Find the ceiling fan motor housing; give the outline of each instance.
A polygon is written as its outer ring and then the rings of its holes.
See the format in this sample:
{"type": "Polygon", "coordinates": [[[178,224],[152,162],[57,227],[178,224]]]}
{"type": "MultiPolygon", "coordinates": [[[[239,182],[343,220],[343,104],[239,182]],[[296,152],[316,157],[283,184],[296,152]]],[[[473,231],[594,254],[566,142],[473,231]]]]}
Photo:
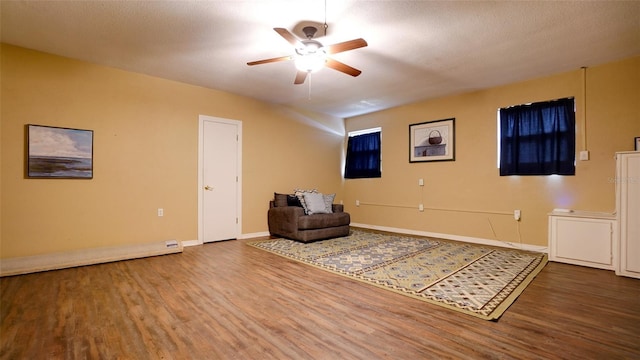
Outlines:
{"type": "Polygon", "coordinates": [[[302,29],[302,30],[308,40],[314,37],[317,31],[317,28],[312,26],[307,26],[302,29]]]}

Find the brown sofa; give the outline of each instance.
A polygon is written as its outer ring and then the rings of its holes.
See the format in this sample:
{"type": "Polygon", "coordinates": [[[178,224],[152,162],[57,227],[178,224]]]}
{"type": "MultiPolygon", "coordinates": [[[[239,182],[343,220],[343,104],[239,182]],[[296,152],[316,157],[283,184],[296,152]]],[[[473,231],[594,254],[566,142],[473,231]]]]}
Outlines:
{"type": "Polygon", "coordinates": [[[278,236],[307,243],[315,241],[337,237],[346,236],[349,234],[350,215],[343,211],[343,205],[339,204],[331,204],[332,213],[320,213],[307,215],[304,208],[294,201],[295,196],[291,194],[276,194],[274,198],[270,203],[270,207],[268,211],[268,223],[269,231],[272,236],[278,236]]]}

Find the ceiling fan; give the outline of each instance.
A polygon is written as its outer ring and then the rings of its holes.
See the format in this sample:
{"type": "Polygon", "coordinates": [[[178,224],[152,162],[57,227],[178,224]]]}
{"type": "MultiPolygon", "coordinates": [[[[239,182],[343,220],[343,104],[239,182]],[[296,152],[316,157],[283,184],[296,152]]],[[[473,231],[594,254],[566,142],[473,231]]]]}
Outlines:
{"type": "Polygon", "coordinates": [[[300,40],[285,28],[273,28],[277,33],[294,46],[295,54],[292,55],[248,62],[249,66],[282,61],[294,60],[298,70],[293,84],[303,84],[308,74],[325,66],[355,77],[361,74],[361,71],[334,59],[330,57],[330,55],[367,46],[367,42],[361,38],[325,46],[321,43],[313,38],[317,31],[317,28],[312,26],[306,26],[302,30],[306,37],[306,40],[300,40]]]}

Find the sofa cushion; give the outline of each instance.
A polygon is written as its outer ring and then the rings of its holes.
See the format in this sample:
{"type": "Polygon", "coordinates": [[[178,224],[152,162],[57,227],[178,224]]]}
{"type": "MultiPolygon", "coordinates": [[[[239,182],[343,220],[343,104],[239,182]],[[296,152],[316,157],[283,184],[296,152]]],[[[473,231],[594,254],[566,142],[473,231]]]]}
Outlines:
{"type": "Polygon", "coordinates": [[[279,207],[288,206],[288,196],[290,195],[286,194],[274,193],[274,205],[275,207],[279,207]]]}
{"type": "Polygon", "coordinates": [[[274,206],[276,207],[295,206],[302,207],[302,205],[297,197],[293,194],[288,194],[274,193],[274,206]]]}
{"type": "Polygon", "coordinates": [[[320,229],[321,228],[341,226],[350,224],[350,216],[348,213],[342,212],[341,213],[321,214],[317,214],[302,216],[298,217],[298,230],[320,229]]]}

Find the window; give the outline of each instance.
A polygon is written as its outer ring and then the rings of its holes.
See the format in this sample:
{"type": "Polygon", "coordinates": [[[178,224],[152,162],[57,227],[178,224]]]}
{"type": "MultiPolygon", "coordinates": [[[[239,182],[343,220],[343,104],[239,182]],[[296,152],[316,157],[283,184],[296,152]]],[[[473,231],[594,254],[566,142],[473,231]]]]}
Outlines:
{"type": "Polygon", "coordinates": [[[348,140],[346,157],[345,172],[345,178],[374,178],[381,177],[381,128],[375,128],[354,132],[350,132],[348,140]]]}
{"type": "Polygon", "coordinates": [[[575,175],[575,110],[573,97],[552,101],[535,103],[499,109],[499,142],[500,176],[517,175],[575,175]]]}

